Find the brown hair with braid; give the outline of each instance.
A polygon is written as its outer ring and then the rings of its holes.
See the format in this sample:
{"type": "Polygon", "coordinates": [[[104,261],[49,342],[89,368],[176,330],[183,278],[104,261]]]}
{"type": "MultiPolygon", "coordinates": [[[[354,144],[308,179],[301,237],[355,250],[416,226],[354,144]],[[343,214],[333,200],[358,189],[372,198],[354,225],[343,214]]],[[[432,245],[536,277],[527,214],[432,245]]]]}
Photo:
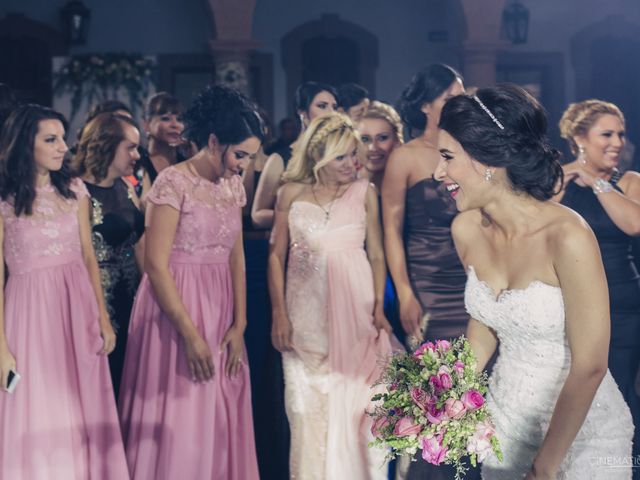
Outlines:
{"type": "Polygon", "coordinates": [[[579,155],[579,148],[573,137],[584,137],[601,115],[612,115],[617,117],[624,127],[625,121],[624,116],[619,108],[613,103],[595,99],[590,99],[575,103],[571,103],[562,115],[559,125],[562,138],[568,141],[571,150],[574,155],[579,155]]]}
{"type": "Polygon", "coordinates": [[[83,128],[81,137],[78,143],[76,153],[72,160],[71,165],[75,174],[79,176],[89,173],[94,179],[97,184],[105,179],[109,168],[114,158],[120,142],[125,139],[124,124],[128,124],[138,129],[136,123],[130,118],[122,115],[111,113],[103,113],[90,120],[83,128]]]}
{"type": "Polygon", "coordinates": [[[351,121],[346,115],[339,113],[333,113],[313,120],[305,131],[299,143],[294,150],[292,157],[282,178],[284,182],[314,183],[318,181],[318,171],[338,156],[345,154],[352,146],[354,142],[360,147],[360,139],[358,134],[355,130],[351,121]]]}
{"type": "Polygon", "coordinates": [[[360,120],[369,119],[376,119],[386,121],[391,127],[398,144],[404,143],[402,122],[400,117],[396,110],[391,105],[378,101],[372,101],[367,109],[362,116],[360,120]]]}

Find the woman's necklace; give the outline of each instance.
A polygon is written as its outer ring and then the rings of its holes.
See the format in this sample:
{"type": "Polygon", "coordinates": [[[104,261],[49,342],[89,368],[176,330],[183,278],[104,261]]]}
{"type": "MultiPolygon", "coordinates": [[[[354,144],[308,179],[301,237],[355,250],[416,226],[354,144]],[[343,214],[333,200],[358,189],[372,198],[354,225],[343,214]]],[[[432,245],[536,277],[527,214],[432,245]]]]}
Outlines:
{"type": "Polygon", "coordinates": [[[311,189],[312,193],[315,203],[322,209],[325,214],[325,224],[328,223],[333,203],[337,197],[338,193],[340,189],[339,183],[334,194],[331,200],[327,205],[329,205],[329,208],[327,209],[320,204],[317,197],[314,189],[312,185],[311,189]]]}

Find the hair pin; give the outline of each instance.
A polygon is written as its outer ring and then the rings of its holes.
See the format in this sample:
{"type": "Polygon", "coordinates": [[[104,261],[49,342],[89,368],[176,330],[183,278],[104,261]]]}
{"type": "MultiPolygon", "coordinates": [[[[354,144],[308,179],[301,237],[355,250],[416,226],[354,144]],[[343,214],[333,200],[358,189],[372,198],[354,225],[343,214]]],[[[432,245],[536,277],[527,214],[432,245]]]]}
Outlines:
{"type": "Polygon", "coordinates": [[[487,114],[498,127],[502,130],[506,129],[503,125],[495,116],[489,109],[481,100],[477,95],[473,95],[473,97],[472,97],[487,114]]]}

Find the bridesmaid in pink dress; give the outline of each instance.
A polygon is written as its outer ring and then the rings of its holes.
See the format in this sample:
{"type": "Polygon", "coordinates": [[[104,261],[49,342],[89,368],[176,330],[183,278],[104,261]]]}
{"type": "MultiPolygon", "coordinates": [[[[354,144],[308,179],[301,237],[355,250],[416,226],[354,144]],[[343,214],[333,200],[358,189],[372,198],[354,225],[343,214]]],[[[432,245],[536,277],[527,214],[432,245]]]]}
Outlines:
{"type": "Polygon", "coordinates": [[[349,118],[340,114],[333,114],[313,121],[305,133],[285,173],[285,184],[278,193],[271,254],[269,258],[269,283],[273,309],[273,344],[282,353],[285,378],[285,402],[291,430],[290,472],[293,479],[386,479],[385,451],[369,448],[371,423],[365,410],[372,407],[370,399],[376,392],[370,387],[379,379],[381,363],[391,354],[391,328],[383,312],[386,273],[376,191],[366,180],[354,181],[358,139],[349,118]],[[284,271],[288,253],[286,283],[284,271]]]}
{"type": "Polygon", "coordinates": [[[147,197],[145,274],[138,290],[132,314],[119,403],[128,463],[134,480],[253,480],[258,478],[251,409],[250,382],[243,336],[246,325],[246,295],[241,227],[241,209],[246,200],[239,175],[240,165],[256,154],[263,138],[262,122],[251,103],[235,91],[221,87],[209,87],[202,92],[184,115],[185,135],[198,146],[199,152],[189,160],[163,170],[154,183],[147,197]]]}
{"type": "MultiPolygon", "coordinates": [[[[16,371],[23,377],[12,394],[0,390],[0,480],[101,480],[129,479],[106,355],[114,349],[116,339],[107,314],[91,239],[88,192],[79,178],[71,180],[64,159],[67,148],[64,139],[66,122],[61,114],[45,107],[26,105],[15,110],[6,122],[0,140],[0,245],[10,275],[0,302],[5,303],[0,310],[0,368],[1,386],[6,386],[9,370],[16,371]]],[[[4,278],[4,262],[0,262],[0,278],[4,278]]]]}

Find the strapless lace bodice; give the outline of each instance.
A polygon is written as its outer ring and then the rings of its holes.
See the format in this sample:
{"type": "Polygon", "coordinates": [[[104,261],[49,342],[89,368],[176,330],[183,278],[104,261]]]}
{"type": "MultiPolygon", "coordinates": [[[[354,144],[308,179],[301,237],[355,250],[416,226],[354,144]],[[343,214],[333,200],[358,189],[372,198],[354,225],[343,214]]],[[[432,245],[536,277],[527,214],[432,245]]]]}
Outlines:
{"type": "MultiPolygon", "coordinates": [[[[492,329],[499,339],[499,355],[489,381],[488,406],[493,415],[504,456],[502,464],[493,458],[487,459],[482,470],[484,479],[520,479],[526,474],[546,434],[556,402],[569,371],[571,356],[565,333],[565,314],[562,289],[536,280],[525,288],[506,290],[496,296],[491,287],[477,277],[474,267],[469,267],[465,296],[465,304],[469,314],[492,329]]],[[[608,371],[597,392],[584,423],[564,461],[557,479],[631,479],[631,469],[606,467],[606,457],[630,457],[633,427],[629,411],[611,375],[608,371]]]]}

